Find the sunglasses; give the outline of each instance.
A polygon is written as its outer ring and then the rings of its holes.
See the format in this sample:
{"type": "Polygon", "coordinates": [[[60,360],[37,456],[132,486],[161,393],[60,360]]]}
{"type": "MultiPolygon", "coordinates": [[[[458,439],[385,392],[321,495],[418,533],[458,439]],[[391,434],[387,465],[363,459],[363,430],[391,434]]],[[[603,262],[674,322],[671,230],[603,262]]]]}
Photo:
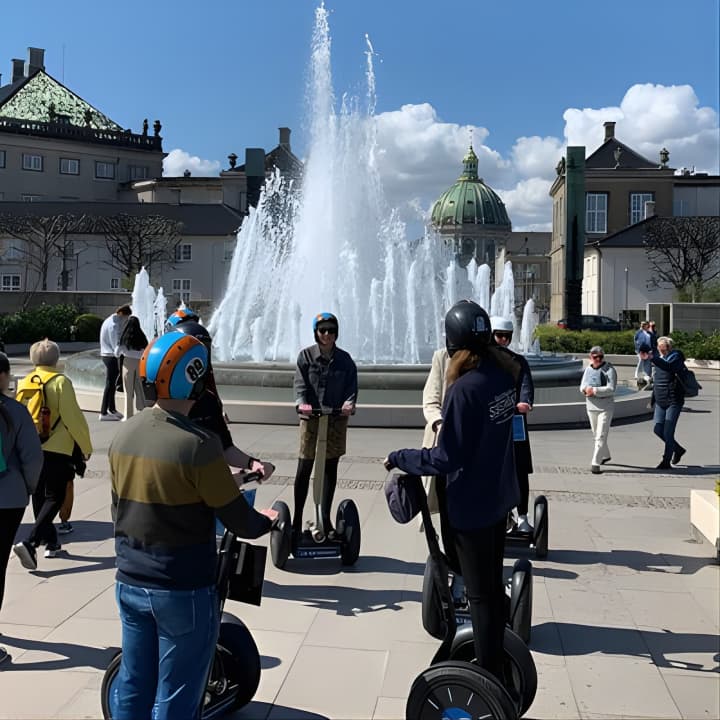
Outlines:
{"type": "Polygon", "coordinates": [[[511,332],[497,331],[493,333],[495,337],[503,339],[511,339],[513,333],[511,332]]]}
{"type": "Polygon", "coordinates": [[[603,359],[604,357],[604,355],[593,354],[591,357],[593,359],[603,359]]]}
{"type": "Polygon", "coordinates": [[[337,333],[337,329],[335,328],[329,327],[331,328],[326,327],[324,328],[318,328],[317,330],[318,334],[331,334],[336,335],[337,333]]]}

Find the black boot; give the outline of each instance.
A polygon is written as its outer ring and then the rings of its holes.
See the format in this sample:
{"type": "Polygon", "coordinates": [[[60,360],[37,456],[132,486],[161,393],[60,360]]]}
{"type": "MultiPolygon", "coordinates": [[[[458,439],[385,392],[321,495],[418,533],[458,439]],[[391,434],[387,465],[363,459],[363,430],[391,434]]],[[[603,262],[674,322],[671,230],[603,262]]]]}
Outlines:
{"type": "Polygon", "coordinates": [[[656,466],[656,469],[671,469],[671,465],[669,460],[663,458],[661,462],[656,466]]]}
{"type": "Polygon", "coordinates": [[[298,537],[301,535],[303,526],[303,510],[308,494],[310,479],[314,462],[312,459],[307,459],[299,458],[294,485],[294,509],[292,525],[293,533],[298,537]]]}

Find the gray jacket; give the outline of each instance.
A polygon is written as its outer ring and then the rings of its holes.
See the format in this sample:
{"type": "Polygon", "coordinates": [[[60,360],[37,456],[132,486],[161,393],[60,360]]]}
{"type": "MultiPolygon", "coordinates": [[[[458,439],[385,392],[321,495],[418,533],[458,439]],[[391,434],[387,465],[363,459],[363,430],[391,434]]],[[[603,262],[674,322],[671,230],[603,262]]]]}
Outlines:
{"type": "Polygon", "coordinates": [[[23,508],[27,506],[29,497],[36,489],[43,464],[43,452],[37,431],[30,415],[25,406],[15,400],[5,396],[0,396],[0,431],[2,435],[3,447],[2,451],[7,466],[6,470],[0,473],[0,508],[23,508]]]}
{"type": "Polygon", "coordinates": [[[602,411],[612,409],[614,402],[614,396],[617,384],[617,374],[615,369],[609,362],[604,362],[596,369],[591,365],[587,366],[584,371],[580,386],[581,393],[588,387],[592,387],[596,388],[596,394],[592,396],[586,396],[586,409],[596,411],[602,411]]]}

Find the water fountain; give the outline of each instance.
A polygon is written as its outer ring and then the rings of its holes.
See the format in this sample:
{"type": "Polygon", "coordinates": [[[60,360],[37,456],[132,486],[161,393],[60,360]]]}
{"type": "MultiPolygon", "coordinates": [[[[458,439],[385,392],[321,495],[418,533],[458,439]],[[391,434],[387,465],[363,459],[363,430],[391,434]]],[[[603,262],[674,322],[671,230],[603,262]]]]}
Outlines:
{"type": "MultiPolygon", "coordinates": [[[[505,265],[502,279],[490,298],[490,267],[470,262],[464,270],[456,263],[451,249],[429,229],[421,238],[409,239],[396,211],[387,206],[377,168],[378,151],[374,118],[375,88],[372,45],[367,41],[366,63],[367,93],[364,104],[344,96],[336,113],[331,77],[328,14],[322,5],[317,9],[309,76],[309,149],[301,187],[275,173],[268,179],[256,208],[252,208],[240,231],[229,273],[227,292],[207,324],[214,339],[213,357],[216,379],[229,416],[234,421],[295,423],[296,417],[292,403],[292,381],[297,350],[311,342],[311,318],[319,311],[333,311],[340,319],[340,345],[349,351],[359,364],[360,402],[354,424],[386,426],[422,426],[421,395],[432,351],[444,344],[442,323],[446,309],[460,298],[472,297],[493,314],[513,318],[517,350],[527,352],[536,386],[578,385],[583,361],[541,353],[532,337],[537,318],[532,301],[525,307],[520,329],[515,314],[514,284],[511,263],[505,265]]],[[[547,406],[572,405],[572,412],[549,413],[544,421],[540,400],[531,420],[535,423],[585,420],[584,404],[576,387],[564,388],[568,398],[550,397],[547,406]]],[[[138,293],[137,307],[153,307],[148,294],[138,293]]],[[[89,382],[87,374],[79,382],[89,382]]]]}
{"type": "Polygon", "coordinates": [[[138,317],[142,329],[149,340],[163,333],[166,317],[166,306],[167,302],[162,287],[157,291],[150,283],[147,270],[143,266],[140,271],[136,274],[132,296],[131,306],[133,314],[138,317]]]}

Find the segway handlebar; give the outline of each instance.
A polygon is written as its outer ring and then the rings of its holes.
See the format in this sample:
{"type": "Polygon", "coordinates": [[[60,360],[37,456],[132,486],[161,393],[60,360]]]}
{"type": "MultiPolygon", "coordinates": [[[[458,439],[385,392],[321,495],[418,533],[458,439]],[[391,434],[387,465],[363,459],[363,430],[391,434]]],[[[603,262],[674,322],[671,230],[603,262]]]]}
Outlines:
{"type": "MultiPolygon", "coordinates": [[[[310,413],[303,413],[299,410],[299,406],[296,406],[296,410],[298,414],[308,416],[306,417],[335,416],[340,416],[342,413],[342,407],[338,408],[333,408],[325,406],[319,407],[313,407],[310,413]]],[[[355,408],[353,407],[352,414],[355,414],[355,408]]]]}

